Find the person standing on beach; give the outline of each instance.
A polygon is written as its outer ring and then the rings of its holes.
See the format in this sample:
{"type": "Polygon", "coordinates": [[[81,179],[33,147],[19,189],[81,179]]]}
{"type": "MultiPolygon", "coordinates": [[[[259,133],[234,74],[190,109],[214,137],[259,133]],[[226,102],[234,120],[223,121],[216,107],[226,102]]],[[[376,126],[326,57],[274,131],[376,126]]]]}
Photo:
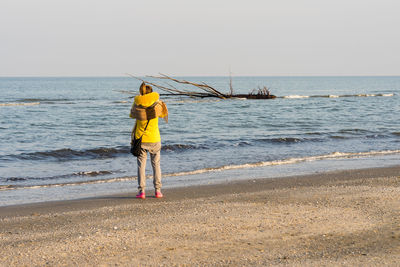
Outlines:
{"type": "Polygon", "coordinates": [[[141,85],[139,90],[140,94],[135,97],[133,105],[130,112],[130,117],[137,120],[132,133],[132,139],[134,134],[135,138],[138,139],[142,136],[141,153],[137,158],[138,172],[138,193],[135,198],[145,199],[145,191],[146,183],[145,170],[147,157],[147,153],[150,153],[152,167],[153,169],[153,182],[156,198],[162,198],[161,187],[162,186],[161,179],[160,157],[161,145],[161,139],[158,124],[158,117],[164,118],[165,121],[168,122],[168,112],[166,104],[159,99],[159,94],[153,91],[151,86],[147,85],[143,82],[141,85]]]}

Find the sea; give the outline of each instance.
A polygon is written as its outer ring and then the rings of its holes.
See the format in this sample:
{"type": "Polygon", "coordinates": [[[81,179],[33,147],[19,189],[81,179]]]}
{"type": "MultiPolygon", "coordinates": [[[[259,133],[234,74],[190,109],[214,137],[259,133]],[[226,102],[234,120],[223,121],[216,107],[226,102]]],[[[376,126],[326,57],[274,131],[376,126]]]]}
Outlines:
{"type": "MultiPolygon", "coordinates": [[[[245,94],[265,86],[278,98],[265,100],[202,98],[160,95],[169,108],[168,124],[160,118],[159,123],[162,140],[161,163],[164,188],[221,183],[236,181],[319,173],[326,171],[392,166],[400,164],[400,77],[235,77],[231,78],[234,93],[245,94]]],[[[129,152],[131,131],[135,121],[128,116],[134,98],[142,81],[128,77],[0,77],[0,206],[86,198],[125,193],[136,194],[137,182],[137,161],[129,152]]],[[[197,83],[205,83],[224,93],[228,93],[230,89],[230,77],[176,77],[181,79],[197,83]]],[[[144,78],[152,82],[184,90],[195,91],[195,87],[163,80],[144,78]]],[[[152,170],[148,161],[148,189],[152,190],[152,170]]],[[[161,89],[154,88],[159,94],[165,94],[161,89]]]]}

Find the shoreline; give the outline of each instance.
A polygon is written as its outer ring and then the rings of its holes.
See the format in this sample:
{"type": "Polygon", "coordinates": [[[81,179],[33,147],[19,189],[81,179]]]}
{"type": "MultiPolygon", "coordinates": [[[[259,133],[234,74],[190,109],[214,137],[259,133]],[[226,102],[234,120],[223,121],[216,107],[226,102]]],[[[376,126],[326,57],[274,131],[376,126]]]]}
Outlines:
{"type": "MultiPolygon", "coordinates": [[[[219,194],[254,192],[258,190],[265,190],[273,188],[281,188],[287,186],[304,186],[319,185],[323,184],[329,180],[348,180],[386,176],[396,176],[400,175],[400,164],[388,167],[362,168],[358,169],[338,170],[308,174],[269,178],[259,178],[239,180],[231,180],[227,182],[221,182],[204,185],[192,185],[168,188],[163,190],[165,197],[164,199],[154,201],[172,201],[181,200],[187,198],[192,198],[210,196],[219,194]],[[236,189],[242,188],[240,192],[236,189]]],[[[68,209],[84,205],[96,207],[100,206],[117,205],[124,203],[129,199],[135,200],[136,190],[131,190],[133,191],[128,193],[106,194],[99,196],[81,198],[64,200],[59,200],[29,203],[0,206],[0,219],[10,215],[23,216],[34,210],[36,212],[44,211],[43,212],[60,211],[68,211],[68,209]]],[[[153,192],[152,185],[147,181],[149,187],[146,191],[153,192]]],[[[147,201],[152,201],[152,193],[148,193],[147,201]]]]}
{"type": "Polygon", "coordinates": [[[371,266],[376,264],[393,266],[400,261],[400,165],[389,167],[336,171],[279,178],[250,179],[217,184],[164,189],[164,199],[154,199],[152,190],[148,189],[148,198],[141,200],[135,199],[135,192],[82,199],[17,205],[0,207],[0,262],[7,266],[28,265],[69,265],[73,264],[88,265],[148,265],[152,266],[201,265],[209,266],[244,265],[261,266],[271,264],[281,266],[358,265],[371,266]]]}
{"type": "MultiPolygon", "coordinates": [[[[214,184],[212,185],[223,184],[238,181],[245,181],[251,179],[265,179],[291,177],[309,175],[327,172],[343,171],[352,169],[379,168],[397,166],[400,158],[398,153],[388,153],[388,151],[381,151],[379,152],[373,152],[373,157],[368,156],[358,157],[343,158],[343,153],[336,153],[327,155],[311,156],[308,161],[306,158],[300,159],[296,158],[288,159],[288,162],[295,161],[300,161],[293,164],[274,164],[274,162],[264,162],[223,167],[215,169],[204,169],[175,174],[171,174],[167,173],[163,175],[163,189],[185,187],[214,184]]],[[[0,190],[0,207],[19,205],[27,205],[35,203],[54,202],[92,198],[118,194],[128,194],[136,191],[136,187],[137,181],[135,176],[120,176],[106,179],[83,181],[78,181],[70,183],[50,184],[15,187],[15,188],[0,190]]],[[[151,182],[149,179],[148,184],[151,190],[151,182]]],[[[345,155],[350,156],[349,152],[345,155]]]]}

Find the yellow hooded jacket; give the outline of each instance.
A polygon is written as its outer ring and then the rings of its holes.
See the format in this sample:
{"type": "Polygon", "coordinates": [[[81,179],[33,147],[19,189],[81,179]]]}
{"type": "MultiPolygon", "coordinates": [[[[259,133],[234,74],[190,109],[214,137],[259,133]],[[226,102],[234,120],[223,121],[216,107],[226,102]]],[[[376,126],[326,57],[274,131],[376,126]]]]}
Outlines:
{"type": "MultiPolygon", "coordinates": [[[[136,125],[135,136],[136,140],[142,136],[142,142],[147,143],[153,143],[161,141],[159,129],[158,124],[158,117],[157,117],[150,120],[148,125],[146,131],[144,132],[147,122],[147,120],[136,120],[136,125]]],[[[159,100],[159,95],[156,91],[148,94],[142,95],[137,95],[134,100],[134,105],[145,107],[149,107],[153,105],[157,101],[159,100]]],[[[134,118],[131,113],[130,117],[134,118]]]]}

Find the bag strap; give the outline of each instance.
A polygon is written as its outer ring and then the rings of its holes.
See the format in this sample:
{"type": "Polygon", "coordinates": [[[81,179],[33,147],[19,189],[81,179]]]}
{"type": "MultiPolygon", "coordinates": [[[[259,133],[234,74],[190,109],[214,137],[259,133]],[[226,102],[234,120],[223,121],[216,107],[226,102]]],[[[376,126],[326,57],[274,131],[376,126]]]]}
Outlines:
{"type": "MultiPolygon", "coordinates": [[[[145,132],[150,121],[151,120],[148,120],[143,133],[145,132]]],[[[143,136],[143,135],[142,134],[142,136],[143,136]]]]}

